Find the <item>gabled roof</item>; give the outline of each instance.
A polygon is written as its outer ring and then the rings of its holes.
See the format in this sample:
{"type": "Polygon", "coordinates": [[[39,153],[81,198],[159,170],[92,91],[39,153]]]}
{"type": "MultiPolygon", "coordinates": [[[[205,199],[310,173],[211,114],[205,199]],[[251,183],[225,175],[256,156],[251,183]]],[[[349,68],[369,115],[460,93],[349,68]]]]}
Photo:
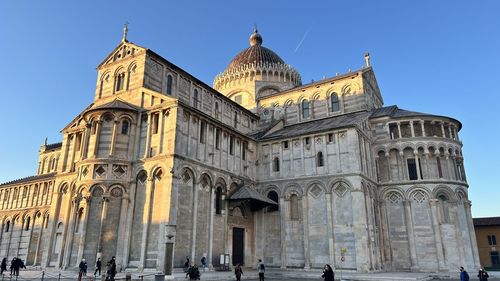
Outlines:
{"type": "Polygon", "coordinates": [[[132,104],[126,102],[118,98],[117,98],[112,101],[101,105],[91,107],[86,111],[88,112],[96,110],[107,109],[118,109],[123,110],[132,111],[136,112],[140,110],[140,108],[132,104]]]}
{"type": "Polygon", "coordinates": [[[297,136],[310,134],[325,131],[347,127],[351,127],[356,124],[360,124],[364,120],[365,120],[370,116],[370,112],[365,111],[361,111],[320,119],[314,120],[306,122],[294,124],[287,126],[280,130],[278,130],[267,135],[262,136],[259,140],[269,140],[281,138],[288,138],[297,136]]]}
{"type": "Polygon", "coordinates": [[[55,173],[51,173],[47,174],[30,176],[27,177],[14,180],[0,184],[0,187],[8,185],[18,184],[32,181],[46,179],[53,177],[57,174],[55,173]]]}
{"type": "Polygon", "coordinates": [[[131,46],[142,51],[146,50],[147,49],[134,43],[132,43],[126,40],[123,41],[121,41],[110,53],[98,66],[98,68],[99,68],[105,64],[114,62],[115,61],[110,61],[116,54],[119,49],[123,46],[125,45],[127,46],[131,46]]]}
{"type": "Polygon", "coordinates": [[[482,218],[473,218],[473,223],[475,227],[480,226],[500,226],[500,217],[484,217],[482,218]]]}

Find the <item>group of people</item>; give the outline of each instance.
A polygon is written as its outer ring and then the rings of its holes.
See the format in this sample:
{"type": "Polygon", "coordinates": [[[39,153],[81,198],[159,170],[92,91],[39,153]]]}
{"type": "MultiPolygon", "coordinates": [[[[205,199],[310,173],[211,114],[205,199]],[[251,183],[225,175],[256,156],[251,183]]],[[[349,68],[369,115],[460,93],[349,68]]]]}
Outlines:
{"type": "MultiPolygon", "coordinates": [[[[14,257],[11,262],[10,267],[10,275],[17,276],[19,276],[19,273],[20,269],[26,269],[26,267],[23,260],[20,259],[16,257],[14,257]]],[[[7,272],[7,258],[4,257],[0,265],[0,275],[3,275],[6,270],[7,272]]]]}
{"type": "MultiPolygon", "coordinates": [[[[115,277],[117,272],[116,267],[116,260],[114,255],[112,259],[107,262],[106,280],[108,280],[113,281],[115,277]]],[[[83,258],[79,265],[79,277],[86,276],[87,274],[87,270],[88,266],[86,260],[84,259],[83,258]]],[[[102,265],[101,258],[98,258],[96,262],[94,274],[94,278],[95,276],[99,276],[101,275],[101,271],[102,265]]]]}
{"type": "MultiPolygon", "coordinates": [[[[482,268],[480,268],[478,273],[477,276],[479,279],[479,281],[487,281],[489,277],[488,273],[482,268]]],[[[460,267],[460,280],[463,281],[469,281],[470,278],[468,273],[467,272],[464,268],[465,267],[460,267]]]]}

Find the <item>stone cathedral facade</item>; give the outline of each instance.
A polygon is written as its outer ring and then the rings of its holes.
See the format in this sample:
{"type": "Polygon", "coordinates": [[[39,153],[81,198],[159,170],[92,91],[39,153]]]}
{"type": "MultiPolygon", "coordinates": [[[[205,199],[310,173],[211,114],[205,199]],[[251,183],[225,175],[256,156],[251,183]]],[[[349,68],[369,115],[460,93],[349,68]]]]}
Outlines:
{"type": "Polygon", "coordinates": [[[62,142],[41,145],[37,175],[0,184],[0,257],[20,257],[29,266],[45,268],[75,268],[83,257],[92,267],[98,256],[105,261],[116,255],[119,270],[163,270],[165,266],[181,267],[187,256],[197,263],[205,255],[211,267],[220,267],[220,254],[229,254],[230,262],[253,266],[261,258],[269,268],[320,268],[326,263],[357,271],[404,271],[441,272],[456,271],[458,267],[479,268],[479,260],[472,220],[460,138],[461,122],[449,117],[406,110],[385,105],[367,54],[364,68],[303,85],[299,73],[263,44],[262,36],[255,30],[250,39],[250,46],[235,57],[224,71],[216,77],[211,87],[151,50],[127,41],[126,33],[119,45],[99,64],[94,101],[62,129],[62,142]]]}

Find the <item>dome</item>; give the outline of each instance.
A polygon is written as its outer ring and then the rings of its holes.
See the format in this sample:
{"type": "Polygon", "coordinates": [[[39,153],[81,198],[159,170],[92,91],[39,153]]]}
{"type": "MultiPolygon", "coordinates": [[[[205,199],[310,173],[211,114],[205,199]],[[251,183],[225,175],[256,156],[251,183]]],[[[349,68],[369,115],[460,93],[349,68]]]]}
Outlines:
{"type": "Polygon", "coordinates": [[[267,65],[278,64],[285,65],[285,62],[275,53],[271,50],[262,46],[263,39],[256,28],[249,39],[251,46],[238,54],[230,63],[226,69],[226,71],[229,71],[238,69],[242,66],[255,64],[256,65],[267,65]]]}

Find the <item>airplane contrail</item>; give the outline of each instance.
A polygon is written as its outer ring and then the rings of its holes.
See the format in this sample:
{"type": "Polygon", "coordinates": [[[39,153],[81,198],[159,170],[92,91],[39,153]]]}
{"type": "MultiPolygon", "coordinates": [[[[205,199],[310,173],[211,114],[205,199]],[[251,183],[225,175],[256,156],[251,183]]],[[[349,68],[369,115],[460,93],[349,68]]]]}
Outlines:
{"type": "Polygon", "coordinates": [[[308,34],[311,30],[316,21],[313,21],[309,27],[304,34],[302,38],[298,44],[294,51],[294,53],[296,53],[300,47],[307,36],[308,34]]]}

